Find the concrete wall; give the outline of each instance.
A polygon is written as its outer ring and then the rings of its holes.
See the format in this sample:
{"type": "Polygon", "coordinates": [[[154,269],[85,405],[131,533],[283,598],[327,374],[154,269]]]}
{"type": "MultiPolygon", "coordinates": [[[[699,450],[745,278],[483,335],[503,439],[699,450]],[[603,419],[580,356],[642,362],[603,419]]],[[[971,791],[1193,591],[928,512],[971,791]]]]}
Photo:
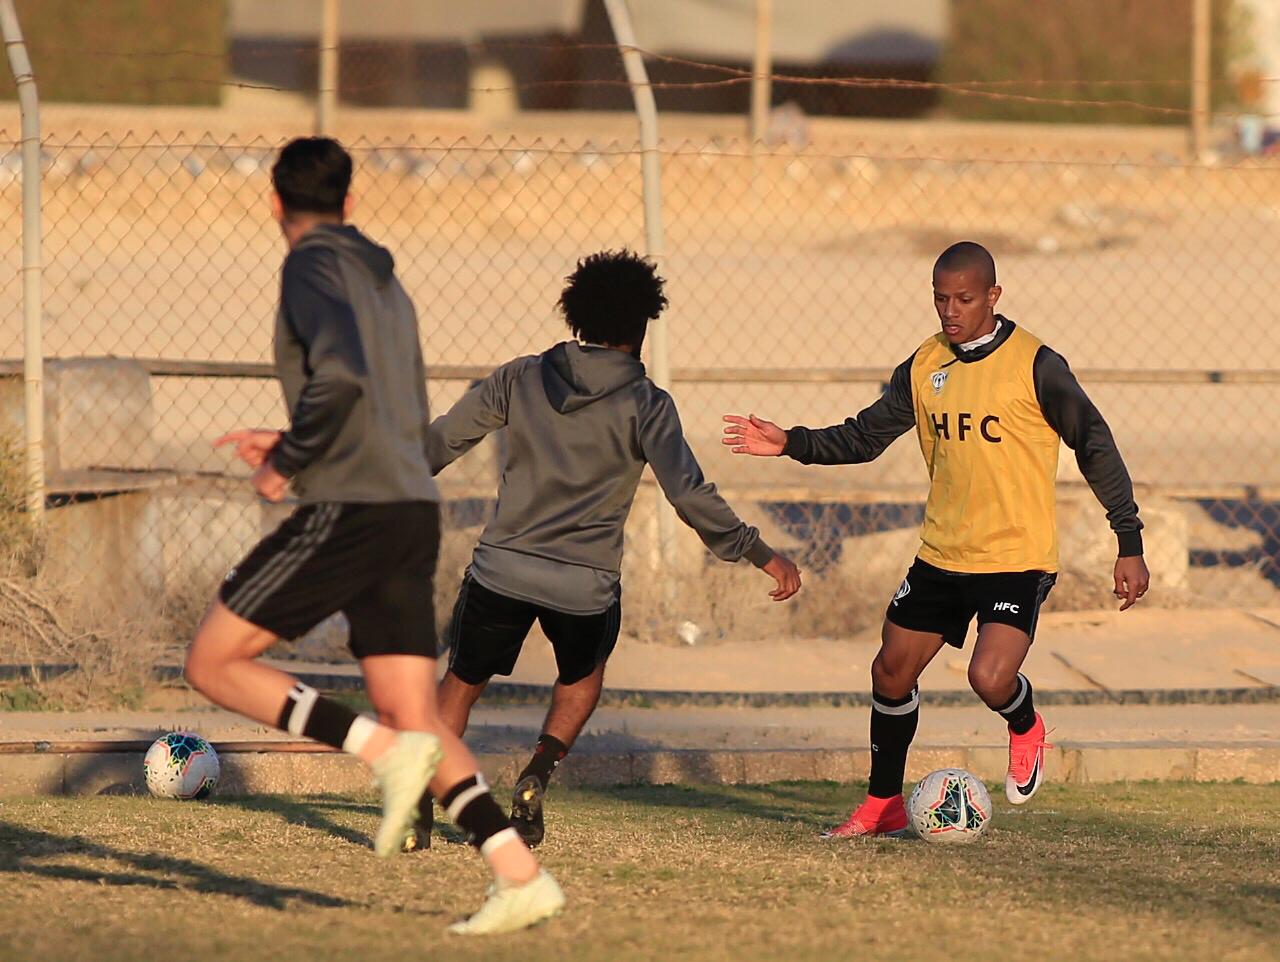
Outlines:
{"type": "MultiPolygon", "coordinates": [[[[95,469],[150,470],[156,465],[154,408],[149,374],[141,365],[126,359],[72,359],[48,361],[45,365],[44,448],[46,471],[51,475],[95,469]]],[[[0,377],[0,430],[20,438],[25,427],[24,386],[21,376],[0,377]]]]}
{"type": "MultiPolygon", "coordinates": [[[[1269,78],[1280,78],[1280,4],[1275,0],[1237,0],[1246,13],[1251,25],[1248,42],[1252,49],[1252,54],[1246,63],[1239,66],[1252,66],[1263,76],[1269,78]]],[[[1269,115],[1271,125],[1280,124],[1280,83],[1272,82],[1264,85],[1264,97],[1260,112],[1269,115]]]]}

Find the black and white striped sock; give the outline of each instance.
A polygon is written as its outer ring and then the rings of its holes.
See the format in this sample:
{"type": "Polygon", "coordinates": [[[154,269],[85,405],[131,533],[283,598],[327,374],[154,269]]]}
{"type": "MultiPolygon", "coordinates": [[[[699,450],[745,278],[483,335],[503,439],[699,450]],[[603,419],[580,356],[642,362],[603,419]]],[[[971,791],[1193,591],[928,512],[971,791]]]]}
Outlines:
{"type": "Polygon", "coordinates": [[[871,761],[869,795],[876,798],[892,798],[902,793],[908,751],[917,729],[919,717],[919,695],[917,686],[906,697],[896,698],[887,697],[873,691],[870,728],[871,748],[871,761]]]}
{"type": "Polygon", "coordinates": [[[1012,699],[1003,706],[993,709],[1006,720],[1012,733],[1019,735],[1026,734],[1035,725],[1035,710],[1033,702],[1033,691],[1030,681],[1021,672],[1017,676],[1018,685],[1012,699]]]}
{"type": "Polygon", "coordinates": [[[352,754],[357,754],[377,728],[377,723],[367,717],[358,715],[342,704],[322,696],[313,688],[297,681],[288,693],[276,726],[294,735],[310,738],[352,754]]]}
{"type": "Polygon", "coordinates": [[[441,803],[452,821],[466,832],[469,843],[486,856],[494,849],[518,837],[509,820],[493,798],[482,775],[478,773],[461,781],[444,793],[441,803]]]}

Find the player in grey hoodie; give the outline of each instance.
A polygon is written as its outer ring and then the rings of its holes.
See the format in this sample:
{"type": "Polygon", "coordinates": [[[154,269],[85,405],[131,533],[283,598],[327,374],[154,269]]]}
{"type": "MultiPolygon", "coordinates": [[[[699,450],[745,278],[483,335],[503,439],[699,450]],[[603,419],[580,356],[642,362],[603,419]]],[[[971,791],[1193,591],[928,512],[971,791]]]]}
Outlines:
{"type": "Polygon", "coordinates": [[[431,785],[496,875],[487,901],[475,915],[448,928],[455,934],[476,935],[526,928],[559,912],[565,899],[558,885],[537,863],[485,786],[473,756],[440,718],[432,696],[438,645],[431,589],[439,543],[439,499],[424,452],[427,400],[416,313],[394,273],[393,256],[350,225],[352,159],[336,140],[300,137],[283,148],[272,170],[272,210],[287,243],[274,341],[276,365],[291,419],[287,430],[241,429],[218,439],[254,469],[252,487],[269,501],[280,502],[291,486],[301,504],[228,574],[188,649],[185,674],[191,685],[223,708],[350,753],[370,764],[383,793],[383,818],[373,845],[383,858],[397,854],[412,832],[423,790],[431,785]],[[289,674],[257,660],[283,639],[297,638],[337,611],[343,611],[377,721],[356,713],[289,674]]]}
{"type": "MultiPolygon", "coordinates": [[[[543,799],[552,771],[569,750],[597,704],[606,663],[620,628],[623,529],[646,463],[682,521],[694,529],[712,553],[725,562],[749,561],[775,579],[774,601],[787,600],[800,589],[798,568],[763,542],[757,529],[742,522],[705,478],[685,439],[673,400],[647,377],[639,356],[648,324],[667,306],[662,280],[652,263],[628,251],[597,253],[578,263],[558,304],[578,342],[560,343],[541,355],[516,358],[473,387],[452,409],[434,421],[427,432],[427,459],[436,474],[494,431],[507,428],[507,455],[500,482],[496,515],[482,533],[460,591],[447,637],[453,651],[438,693],[441,718],[461,736],[472,708],[493,674],[510,675],[528,631],[536,619],[553,646],[559,674],[534,756],[519,778],[513,800],[512,823],[531,847],[543,839],[543,799]]],[[[426,843],[430,828],[419,825],[419,840],[426,843]]]]}

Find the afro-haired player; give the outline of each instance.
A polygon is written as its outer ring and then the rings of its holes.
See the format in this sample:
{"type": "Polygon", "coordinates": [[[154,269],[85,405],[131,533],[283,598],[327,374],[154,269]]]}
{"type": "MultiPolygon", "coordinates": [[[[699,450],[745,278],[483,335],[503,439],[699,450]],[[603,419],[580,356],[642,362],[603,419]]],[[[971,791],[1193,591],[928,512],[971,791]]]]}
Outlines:
{"type": "Polygon", "coordinates": [[[302,505],[228,575],[188,651],[185,676],[196,689],[224,708],[357,755],[372,767],[382,791],[384,815],[374,843],[378,856],[397,853],[412,830],[422,792],[430,784],[482,854],[497,878],[489,898],[476,915],[449,928],[460,935],[507,931],[532,925],[559,911],[565,900],[556,882],[540,868],[484,785],[471,754],[438,715],[433,698],[437,641],[431,590],[439,544],[439,495],[425,459],[426,389],[415,310],[395,276],[392,254],[343,222],[350,211],[351,158],[336,141],[306,137],[286,144],[272,170],[273,211],[288,245],[274,339],[276,367],[290,411],[289,429],[232,431],[216,443],[235,443],[238,455],[255,469],[252,482],[260,496],[280,502],[291,484],[302,505]],[[350,647],[360,663],[368,696],[381,717],[377,723],[256,659],[282,638],[295,638],[339,610],[350,623],[350,647]]]}
{"type": "Polygon", "coordinates": [[[653,263],[628,251],[596,253],[580,261],[563,290],[558,306],[577,340],[561,343],[540,355],[520,357],[498,368],[429,426],[427,457],[438,473],[491,432],[506,428],[507,457],[501,476],[496,515],[482,533],[458,596],[449,632],[452,654],[438,694],[442,719],[461,735],[472,707],[493,675],[509,675],[533,622],[538,621],[554,649],[559,676],[533,757],[520,775],[514,792],[512,822],[531,847],[543,838],[543,800],[553,770],[570,749],[598,702],[606,663],[620,630],[623,530],[646,463],[679,516],[719,559],[733,563],[745,558],[774,578],[773,600],[782,602],[800,590],[797,566],[764,543],[757,529],[742,522],[705,478],[685,439],[673,399],[647,377],[640,356],[648,325],[668,304],[653,263]]]}
{"type": "Polygon", "coordinates": [[[1113,585],[1125,611],[1144,595],[1149,583],[1132,483],[1106,423],[1077,382],[1063,358],[994,310],[1001,293],[992,256],[978,244],[962,241],[943,252],[933,269],[933,298],[942,327],[894,370],[886,394],[855,417],[821,431],[800,427],[787,431],[754,416],[727,415],[724,442],[740,454],[789,457],[806,464],[849,464],[869,462],[914,426],[931,479],[918,557],[888,607],[880,650],[872,664],[871,763],[869,797],[827,838],[898,833],[908,825],[902,794],[906,757],[919,720],[918,675],[946,643],[962,648],[971,620],[977,615],[978,636],[968,670],[969,683],[982,700],[1008,723],[1010,743],[1006,796],[1014,805],[1029,801],[1043,779],[1045,725],[1033,706],[1031,683],[1019,671],[1033,641],[1039,610],[1054,583],[1058,564],[1055,483],[1060,440],[1075,451],[1078,465],[1105,510],[1119,544],[1113,585]]]}

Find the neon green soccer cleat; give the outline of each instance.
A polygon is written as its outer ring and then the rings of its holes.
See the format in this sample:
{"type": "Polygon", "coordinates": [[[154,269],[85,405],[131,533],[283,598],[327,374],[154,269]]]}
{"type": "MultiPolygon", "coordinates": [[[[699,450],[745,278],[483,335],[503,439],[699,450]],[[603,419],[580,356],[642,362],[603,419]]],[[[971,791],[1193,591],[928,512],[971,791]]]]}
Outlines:
{"type": "Polygon", "coordinates": [[[530,881],[521,885],[499,880],[490,887],[487,900],[475,914],[448,927],[448,933],[460,935],[483,935],[515,931],[535,925],[559,913],[565,904],[565,898],[559,884],[543,869],[530,881]]]}
{"type": "Polygon", "coordinates": [[[443,755],[438,738],[427,732],[403,731],[398,733],[391,747],[373,763],[372,768],[382,794],[382,820],[375,836],[374,851],[377,856],[387,858],[401,851],[406,838],[412,833],[418,814],[418,804],[443,755]]]}

